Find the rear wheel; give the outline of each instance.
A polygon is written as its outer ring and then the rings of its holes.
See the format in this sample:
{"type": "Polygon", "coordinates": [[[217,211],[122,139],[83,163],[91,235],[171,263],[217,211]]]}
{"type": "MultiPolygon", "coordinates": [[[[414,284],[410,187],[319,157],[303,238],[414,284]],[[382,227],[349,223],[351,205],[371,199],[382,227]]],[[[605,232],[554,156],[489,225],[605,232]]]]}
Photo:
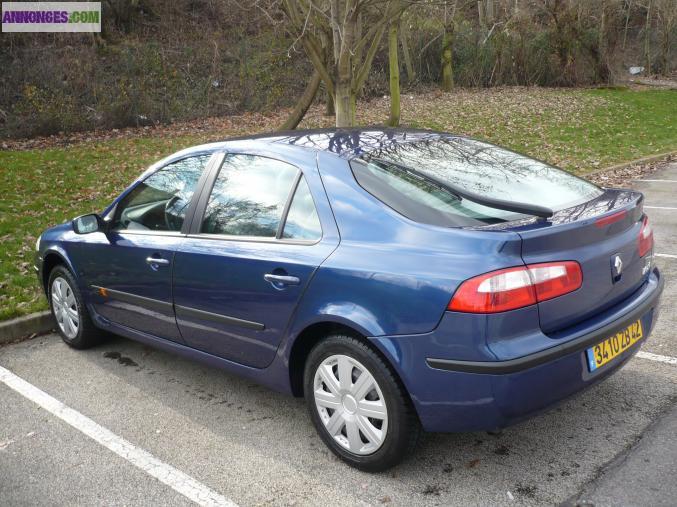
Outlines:
{"type": "Polygon", "coordinates": [[[51,311],[57,324],[58,331],[65,343],[74,348],[81,349],[88,348],[99,343],[103,333],[94,326],[80,293],[75,280],[71,272],[63,266],[58,265],[51,271],[48,283],[48,295],[51,311]]]}
{"type": "Polygon", "coordinates": [[[390,369],[372,349],[357,339],[347,336],[331,336],[316,345],[308,357],[304,374],[305,395],[311,418],[322,440],[337,456],[349,464],[364,471],[375,472],[385,470],[399,463],[415,446],[420,430],[419,422],[407,396],[390,369]]]}

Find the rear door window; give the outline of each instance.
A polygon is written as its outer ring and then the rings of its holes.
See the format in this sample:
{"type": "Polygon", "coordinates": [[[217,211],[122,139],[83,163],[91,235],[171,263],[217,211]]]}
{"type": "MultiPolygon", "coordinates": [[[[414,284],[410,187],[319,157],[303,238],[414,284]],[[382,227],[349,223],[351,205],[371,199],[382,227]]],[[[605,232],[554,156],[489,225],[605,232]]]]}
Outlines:
{"type": "Polygon", "coordinates": [[[298,169],[287,163],[261,156],[241,154],[231,154],[226,157],[214,184],[205,212],[200,232],[206,234],[275,238],[280,224],[285,206],[297,177],[298,169]]]}

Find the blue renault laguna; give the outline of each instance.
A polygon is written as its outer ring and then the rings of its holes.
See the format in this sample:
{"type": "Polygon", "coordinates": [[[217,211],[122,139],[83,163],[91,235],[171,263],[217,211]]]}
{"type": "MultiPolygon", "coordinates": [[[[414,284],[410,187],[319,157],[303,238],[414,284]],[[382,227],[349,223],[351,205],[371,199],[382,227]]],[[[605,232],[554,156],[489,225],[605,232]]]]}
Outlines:
{"type": "Polygon", "coordinates": [[[544,163],[474,139],[430,131],[365,129],[277,133],[199,146],[175,154],[153,165],[100,214],[85,215],[45,231],[36,244],[36,269],[64,341],[75,349],[93,346],[107,331],[208,363],[307,400],[310,416],[322,440],[339,458],[362,470],[379,472],[399,462],[415,445],[420,431],[495,430],[524,419],[609,376],[633,356],[654,327],[663,280],[653,261],[653,235],[638,191],[601,188],[544,163]]]}

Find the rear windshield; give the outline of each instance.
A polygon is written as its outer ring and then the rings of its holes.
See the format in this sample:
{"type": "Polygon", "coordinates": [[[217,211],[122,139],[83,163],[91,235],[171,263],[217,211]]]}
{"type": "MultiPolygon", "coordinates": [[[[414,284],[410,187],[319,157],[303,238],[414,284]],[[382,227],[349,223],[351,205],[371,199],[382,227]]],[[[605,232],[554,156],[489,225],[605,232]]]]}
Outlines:
{"type": "Polygon", "coordinates": [[[412,220],[446,227],[487,225],[522,219],[528,215],[492,208],[458,197],[444,185],[462,189],[481,196],[508,201],[541,206],[557,211],[586,202],[602,194],[602,190],[593,184],[544,163],[496,146],[467,138],[448,137],[389,146],[350,162],[355,178],[362,187],[387,205],[412,220]]]}

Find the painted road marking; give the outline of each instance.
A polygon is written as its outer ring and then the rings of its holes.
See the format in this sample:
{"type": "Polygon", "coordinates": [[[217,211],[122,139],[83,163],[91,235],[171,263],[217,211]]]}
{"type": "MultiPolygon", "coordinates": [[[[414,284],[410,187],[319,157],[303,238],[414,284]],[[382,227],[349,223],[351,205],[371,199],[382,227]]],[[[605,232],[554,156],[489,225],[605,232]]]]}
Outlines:
{"type": "Polygon", "coordinates": [[[643,182],[658,182],[673,183],[677,183],[677,180],[656,179],[655,179],[637,179],[632,181],[643,182]]]}
{"type": "Polygon", "coordinates": [[[650,360],[655,361],[661,362],[673,365],[677,365],[677,358],[673,357],[655,354],[648,352],[642,351],[637,352],[637,357],[650,360]]]}
{"type": "Polygon", "coordinates": [[[671,207],[653,206],[644,206],[644,209],[649,209],[668,210],[677,210],[677,207],[671,207]]]}
{"type": "Polygon", "coordinates": [[[149,453],[113,433],[82,414],[71,408],[4,368],[0,366],[0,381],[26,398],[30,400],[121,457],[195,503],[202,506],[214,506],[237,507],[235,503],[189,476],[156,458],[149,453]]]}
{"type": "Polygon", "coordinates": [[[677,255],[667,254],[663,254],[658,253],[654,254],[655,257],[659,257],[668,258],[677,259],[677,255]]]}

